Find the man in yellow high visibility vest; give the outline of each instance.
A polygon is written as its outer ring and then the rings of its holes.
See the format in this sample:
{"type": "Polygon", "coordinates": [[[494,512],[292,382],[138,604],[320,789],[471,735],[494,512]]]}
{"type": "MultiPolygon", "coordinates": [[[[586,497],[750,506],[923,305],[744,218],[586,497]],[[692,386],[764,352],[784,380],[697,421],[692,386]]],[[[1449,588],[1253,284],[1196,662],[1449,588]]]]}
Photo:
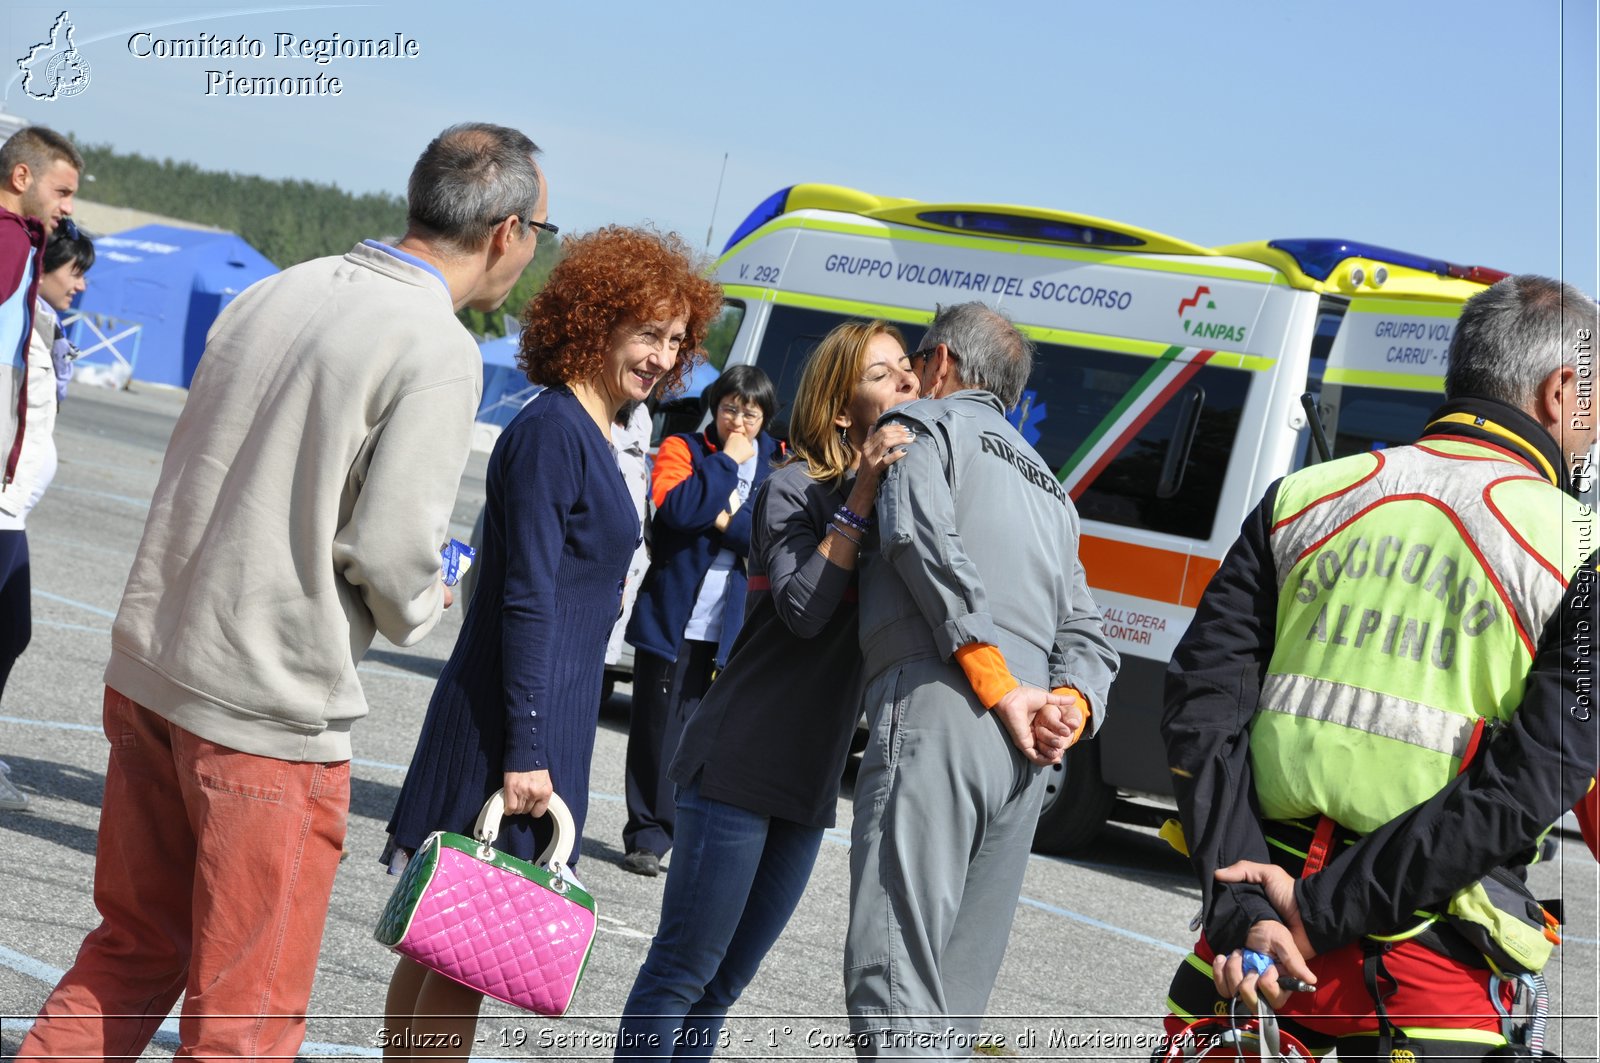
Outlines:
{"type": "Polygon", "coordinates": [[[1584,793],[1596,767],[1594,723],[1567,703],[1579,645],[1570,636],[1594,614],[1580,562],[1596,549],[1591,511],[1574,497],[1571,471],[1595,441],[1592,349],[1596,304],[1568,285],[1531,275],[1503,280],[1466,303],[1452,341],[1444,402],[1416,444],[1359,454],[1301,470],[1271,485],[1205,594],[1169,668],[1163,731],[1186,837],[1203,889],[1205,935],[1172,984],[1169,1026],[1214,1010],[1220,996],[1263,992],[1313,1050],[1339,1043],[1340,1053],[1479,1056],[1506,1044],[1516,975],[1542,969],[1554,935],[1520,881],[1540,834],[1584,793]],[[1317,984],[1314,991],[1289,994],[1276,984],[1280,974],[1317,984]]]}

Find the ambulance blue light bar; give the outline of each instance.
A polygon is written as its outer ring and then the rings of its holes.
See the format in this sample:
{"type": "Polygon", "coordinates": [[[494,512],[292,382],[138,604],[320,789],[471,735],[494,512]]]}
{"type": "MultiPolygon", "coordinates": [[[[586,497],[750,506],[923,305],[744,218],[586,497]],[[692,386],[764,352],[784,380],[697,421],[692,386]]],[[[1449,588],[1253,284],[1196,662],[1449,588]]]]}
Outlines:
{"type": "Polygon", "coordinates": [[[1367,258],[1393,265],[1484,284],[1492,284],[1510,274],[1482,266],[1463,266],[1440,260],[1360,242],[1325,238],[1270,240],[1268,246],[1289,254],[1306,275],[1318,281],[1325,281],[1340,263],[1351,257],[1367,258]]]}
{"type": "Polygon", "coordinates": [[[733,233],[722,250],[724,254],[761,226],[783,214],[785,210],[789,194],[794,186],[788,186],[776,192],[760,203],[747,217],[733,233]]]}
{"type": "Polygon", "coordinates": [[[963,211],[927,211],[916,214],[919,220],[935,225],[994,236],[1044,241],[1094,247],[1142,247],[1145,241],[1129,233],[1094,226],[1041,218],[992,212],[963,211]]]}

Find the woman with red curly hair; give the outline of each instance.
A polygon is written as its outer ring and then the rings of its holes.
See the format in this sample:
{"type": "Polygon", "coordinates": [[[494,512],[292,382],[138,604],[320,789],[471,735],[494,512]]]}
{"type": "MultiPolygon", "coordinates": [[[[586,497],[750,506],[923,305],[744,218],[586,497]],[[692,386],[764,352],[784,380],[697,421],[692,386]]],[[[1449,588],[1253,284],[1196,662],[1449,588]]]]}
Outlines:
{"type": "MultiPolygon", "coordinates": [[[[389,828],[392,840],[384,857],[395,871],[428,834],[438,829],[469,833],[484,802],[503,788],[507,818],[495,847],[530,861],[549,838],[544,812],[552,792],[560,792],[582,837],[607,640],[617,615],[626,570],[641,527],[610,446],[611,427],[622,404],[680,386],[721,306],[721,290],[704,276],[679,237],[611,226],[567,243],[563,260],[525,311],[518,363],[531,381],[547,387],[507,425],[490,456],[478,583],[456,645],[438,680],[389,828]]],[[[403,1054],[413,1044],[472,1044],[481,996],[402,958],[391,979],[386,1007],[390,1045],[403,1054]]]]}

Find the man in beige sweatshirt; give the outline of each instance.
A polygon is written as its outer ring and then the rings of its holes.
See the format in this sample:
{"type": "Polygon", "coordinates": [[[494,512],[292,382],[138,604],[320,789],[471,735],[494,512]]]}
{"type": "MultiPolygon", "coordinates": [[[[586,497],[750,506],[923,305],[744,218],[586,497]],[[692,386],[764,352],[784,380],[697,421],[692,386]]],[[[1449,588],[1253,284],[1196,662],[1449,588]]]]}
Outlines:
{"type": "Polygon", "coordinates": [[[474,123],[448,128],[425,149],[410,176],[407,235],[394,247],[369,240],[342,256],[305,262],[250,287],[218,317],[174,432],[113,631],[103,718],[111,749],[98,843],[94,899],[102,916],[21,1046],[19,1058],[137,1056],[182,993],[181,1055],[218,1058],[293,1057],[298,1049],[348,811],[351,724],[368,710],[355,668],[376,634],[409,646],[432,629],[450,598],[440,579],[440,557],[481,391],[481,356],[455,311],[498,308],[533,255],[549,202],[534,143],[514,129],[474,123]]]}

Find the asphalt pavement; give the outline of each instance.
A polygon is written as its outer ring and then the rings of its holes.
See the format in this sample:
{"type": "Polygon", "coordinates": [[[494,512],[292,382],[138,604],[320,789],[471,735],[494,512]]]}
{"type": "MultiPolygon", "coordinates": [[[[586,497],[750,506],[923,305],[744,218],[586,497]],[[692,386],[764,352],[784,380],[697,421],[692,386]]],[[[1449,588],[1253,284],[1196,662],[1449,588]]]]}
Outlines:
{"type": "MultiPolygon", "coordinates": [[[[122,393],[75,386],[57,425],[61,467],[48,494],[29,519],[34,618],[33,643],[13,672],[0,707],[0,753],[32,807],[0,816],[0,1058],[12,1055],[34,1014],[96,920],[90,891],[107,746],[100,728],[101,684],[113,618],[160,470],[163,449],[184,399],[183,392],[140,386],[122,393]]],[[[1004,965],[983,1026],[987,1055],[1145,1060],[1155,1042],[1166,985],[1188,948],[1199,895],[1185,862],[1149,831],[1113,826],[1089,856],[1070,860],[1036,856],[1031,861],[1004,965]]],[[[372,712],[355,730],[348,860],[340,867],[311,1005],[304,1058],[377,1057],[384,1036],[381,1008],[393,959],[371,936],[392,883],[377,862],[387,821],[438,673],[461,625],[454,609],[421,645],[404,650],[380,641],[359,669],[372,712]]],[[[595,755],[588,831],[577,871],[600,904],[601,931],[572,1015],[554,1022],[491,1003],[485,1007],[474,1054],[480,1058],[609,1059],[616,1020],[656,924],[663,879],[642,879],[619,869],[627,693],[624,687],[605,708],[595,755]]],[[[791,924],[731,1016],[719,1058],[847,1058],[840,966],[848,900],[848,784],[807,893],[791,924]]],[[[1567,902],[1565,944],[1548,972],[1553,992],[1549,1047],[1571,1059],[1596,1058],[1598,868],[1581,842],[1567,838],[1553,861],[1533,869],[1535,892],[1567,902]]],[[[484,454],[469,463],[454,512],[455,534],[466,540],[483,495],[484,454]]],[[[176,1041],[174,1016],[145,1057],[169,1058],[176,1041]]]]}

